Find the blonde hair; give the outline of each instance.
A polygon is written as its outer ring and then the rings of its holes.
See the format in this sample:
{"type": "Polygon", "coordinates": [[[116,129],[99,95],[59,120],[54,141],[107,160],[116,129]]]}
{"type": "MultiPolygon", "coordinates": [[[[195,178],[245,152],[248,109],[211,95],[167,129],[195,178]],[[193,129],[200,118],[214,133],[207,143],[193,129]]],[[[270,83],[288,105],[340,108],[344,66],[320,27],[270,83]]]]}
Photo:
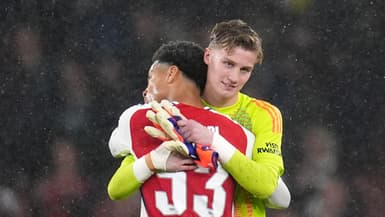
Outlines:
{"type": "Polygon", "coordinates": [[[260,37],[248,24],[241,20],[236,19],[218,23],[214,26],[210,34],[209,48],[223,48],[227,50],[230,50],[236,47],[240,47],[246,50],[254,51],[256,54],[256,64],[261,64],[263,60],[262,40],[260,37]]]}

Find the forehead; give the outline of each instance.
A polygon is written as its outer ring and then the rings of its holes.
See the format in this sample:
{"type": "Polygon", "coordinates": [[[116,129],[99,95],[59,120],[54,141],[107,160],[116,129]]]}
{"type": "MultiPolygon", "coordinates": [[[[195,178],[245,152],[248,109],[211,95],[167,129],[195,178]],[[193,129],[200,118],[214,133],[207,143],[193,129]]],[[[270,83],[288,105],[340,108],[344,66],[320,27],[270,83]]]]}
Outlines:
{"type": "Polygon", "coordinates": [[[163,64],[158,61],[154,61],[156,62],[153,62],[149,69],[148,74],[149,72],[149,76],[150,75],[156,72],[161,70],[165,70],[166,69],[164,64],[163,64]]]}
{"type": "Polygon", "coordinates": [[[156,70],[157,66],[158,64],[159,66],[159,62],[157,61],[155,61],[155,63],[154,61],[150,67],[148,73],[149,71],[149,74],[155,70],[156,70]]]}
{"type": "Polygon", "coordinates": [[[257,55],[254,51],[243,49],[245,48],[239,47],[235,47],[231,49],[220,48],[222,49],[215,49],[213,50],[216,54],[221,56],[221,58],[224,58],[229,60],[235,63],[239,64],[243,66],[252,67],[256,64],[257,55]]]}

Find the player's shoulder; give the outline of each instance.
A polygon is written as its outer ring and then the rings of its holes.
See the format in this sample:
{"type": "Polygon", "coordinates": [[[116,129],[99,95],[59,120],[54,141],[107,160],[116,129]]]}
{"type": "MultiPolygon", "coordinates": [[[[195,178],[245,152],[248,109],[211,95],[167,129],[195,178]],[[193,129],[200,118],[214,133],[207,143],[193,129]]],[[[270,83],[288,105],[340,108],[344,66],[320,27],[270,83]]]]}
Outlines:
{"type": "Polygon", "coordinates": [[[227,115],[219,112],[215,110],[210,107],[206,106],[202,108],[188,105],[179,103],[180,104],[176,104],[176,105],[182,112],[186,117],[190,118],[195,119],[198,117],[202,119],[213,120],[224,122],[229,122],[227,121],[233,122],[233,121],[230,116],[227,115]]]}
{"type": "Polygon", "coordinates": [[[220,118],[222,118],[226,120],[230,120],[233,121],[233,119],[228,115],[224,113],[222,113],[211,108],[212,107],[205,106],[204,109],[212,115],[217,116],[220,118]]]}
{"type": "Polygon", "coordinates": [[[214,117],[218,124],[228,126],[236,127],[241,129],[244,131],[250,132],[249,131],[249,130],[243,126],[237,121],[231,118],[232,117],[226,114],[222,113],[221,113],[209,107],[205,107],[205,109],[210,115],[214,117]]]}
{"type": "MultiPolygon", "coordinates": [[[[279,108],[276,106],[264,100],[258,99],[245,95],[248,99],[247,107],[248,113],[252,115],[252,120],[261,123],[270,123],[270,124],[265,126],[269,126],[271,125],[273,132],[281,133],[282,131],[283,120],[282,119],[282,115],[279,108]]],[[[264,126],[263,124],[259,124],[259,126],[264,126]]]]}
{"type": "Polygon", "coordinates": [[[279,108],[275,105],[267,101],[262,99],[258,99],[247,95],[243,93],[240,94],[240,99],[242,102],[243,107],[245,107],[252,111],[265,113],[277,115],[281,116],[281,113],[279,108]]]}
{"type": "Polygon", "coordinates": [[[140,111],[145,111],[151,108],[152,107],[148,104],[136,104],[129,107],[125,110],[121,114],[119,119],[121,120],[125,120],[129,119],[136,113],[140,111]]]}

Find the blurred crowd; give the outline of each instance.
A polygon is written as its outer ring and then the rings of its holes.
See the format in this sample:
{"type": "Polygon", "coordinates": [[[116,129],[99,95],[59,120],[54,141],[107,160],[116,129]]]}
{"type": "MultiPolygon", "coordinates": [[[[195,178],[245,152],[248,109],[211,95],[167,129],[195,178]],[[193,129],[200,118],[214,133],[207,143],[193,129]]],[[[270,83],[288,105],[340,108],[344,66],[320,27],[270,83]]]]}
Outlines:
{"type": "Polygon", "coordinates": [[[121,112],[129,106],[142,102],[142,92],[146,85],[147,71],[154,50],[168,40],[191,40],[199,43],[204,47],[208,42],[209,31],[215,23],[226,19],[239,18],[251,24],[262,36],[265,56],[264,63],[256,68],[254,74],[244,90],[248,94],[271,102],[281,109],[284,120],[284,139],[282,145],[286,170],[283,178],[291,189],[292,201],[288,210],[269,210],[269,217],[351,217],[358,216],[377,217],[385,214],[384,180],[385,160],[384,144],[385,128],[385,63],[382,59],[385,55],[385,3],[381,1],[319,1],[305,0],[259,1],[169,1],[69,0],[65,1],[45,0],[2,0],[0,4],[0,91],[1,101],[0,216],[13,217],[137,216],[139,208],[137,197],[117,202],[108,200],[106,188],[109,179],[121,161],[111,156],[107,142],[121,112]]]}

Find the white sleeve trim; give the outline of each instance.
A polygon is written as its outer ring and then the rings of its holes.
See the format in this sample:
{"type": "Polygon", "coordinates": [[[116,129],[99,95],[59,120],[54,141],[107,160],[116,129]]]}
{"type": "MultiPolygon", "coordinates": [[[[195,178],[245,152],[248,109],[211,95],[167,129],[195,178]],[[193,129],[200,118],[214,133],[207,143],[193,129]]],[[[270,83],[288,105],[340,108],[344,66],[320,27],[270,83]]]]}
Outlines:
{"type": "Polygon", "coordinates": [[[145,157],[143,156],[134,162],[133,167],[133,172],[138,181],[142,183],[148,179],[153,173],[148,167],[146,162],[145,161],[145,157]]]}
{"type": "Polygon", "coordinates": [[[124,157],[130,153],[130,148],[127,144],[127,142],[123,141],[123,140],[119,134],[119,128],[116,128],[112,133],[108,143],[110,151],[113,157],[118,158],[124,157]]]}
{"type": "Polygon", "coordinates": [[[219,154],[219,161],[222,163],[227,163],[231,158],[234,154],[236,150],[236,148],[223,137],[218,133],[214,133],[212,144],[212,148],[219,154]]]}
{"type": "Polygon", "coordinates": [[[288,208],[291,200],[291,195],[289,190],[285,183],[283,181],[281,177],[279,177],[278,183],[276,188],[275,190],[269,198],[267,199],[266,204],[269,208],[279,209],[283,209],[288,208]]]}

